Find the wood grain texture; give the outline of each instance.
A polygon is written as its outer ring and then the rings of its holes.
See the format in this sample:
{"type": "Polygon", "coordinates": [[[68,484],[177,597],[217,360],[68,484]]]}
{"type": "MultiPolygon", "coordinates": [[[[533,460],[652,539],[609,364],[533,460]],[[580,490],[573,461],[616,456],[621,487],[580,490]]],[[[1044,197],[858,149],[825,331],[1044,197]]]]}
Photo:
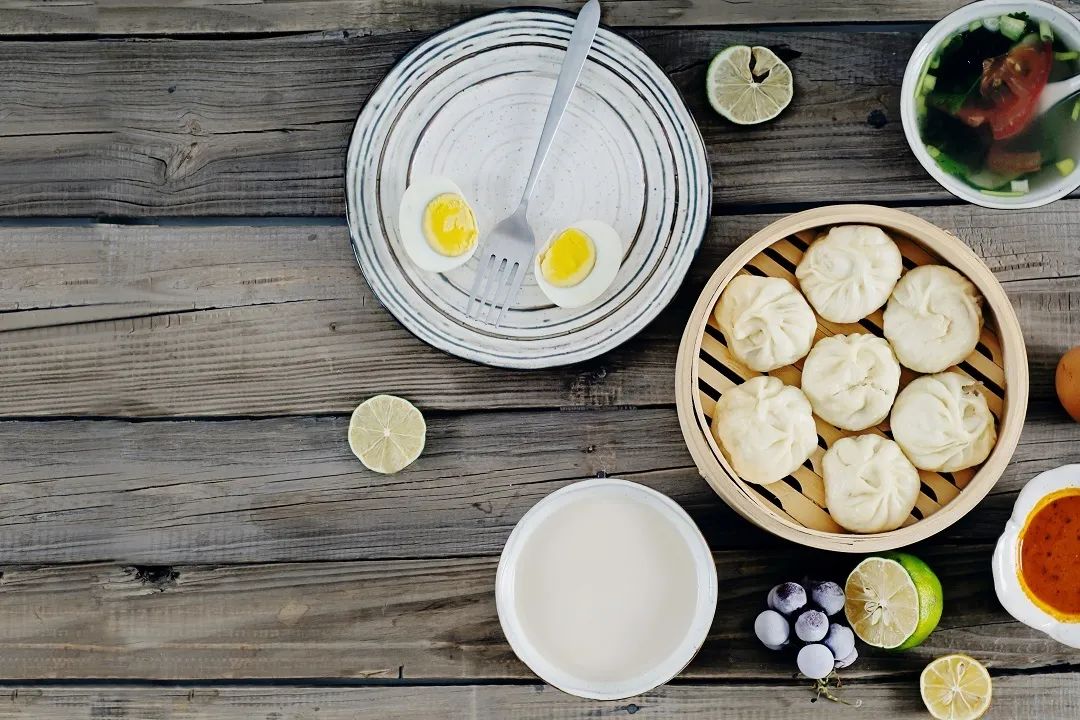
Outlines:
{"type": "MultiPolygon", "coordinates": [[[[662,720],[714,720],[720,707],[726,720],[754,720],[777,717],[815,717],[827,713],[831,720],[860,720],[868,716],[916,720],[928,718],[913,680],[855,682],[843,688],[844,697],[863,701],[861,707],[834,704],[814,706],[809,688],[796,682],[666,686],[644,695],[612,703],[577,699],[542,685],[328,688],[306,687],[166,687],[162,688],[34,686],[3,685],[0,690],[0,718],[44,720],[164,720],[397,720],[438,717],[447,720],[499,720],[543,717],[558,720],[588,718],[625,718],[643,711],[644,717],[662,720]]],[[[1074,675],[1064,673],[995,677],[993,705],[985,720],[1036,718],[1040,720],[1068,720],[1080,713],[1080,693],[1074,675]]]]}
{"type": "MultiPolygon", "coordinates": [[[[294,32],[348,28],[371,32],[437,29],[481,13],[508,6],[503,0],[429,0],[423,3],[405,3],[392,0],[117,0],[7,0],[0,5],[1,34],[60,34],[64,33],[159,34],[294,32]]],[[[618,26],[681,25],[695,26],[817,22],[861,22],[934,21],[966,3],[962,0],[915,0],[901,4],[874,0],[855,3],[838,0],[814,0],[798,3],[764,2],[745,3],[732,0],[605,0],[603,22],[618,26]]],[[[579,0],[543,0],[531,4],[572,11],[581,6],[579,0]]],[[[1056,4],[1067,7],[1069,0],[1056,0],[1056,4]]]]}
{"type": "MultiPolygon", "coordinates": [[[[347,413],[368,394],[391,392],[408,396],[427,411],[439,409],[669,405],[674,401],[674,365],[679,337],[701,285],[732,248],[779,216],[744,214],[715,220],[677,300],[637,338],[601,358],[566,368],[524,373],[483,367],[452,358],[417,341],[380,307],[359,276],[343,226],[310,226],[126,227],[0,228],[0,355],[5,371],[5,391],[0,394],[0,416],[183,416],[347,413]]],[[[982,257],[1004,285],[1018,313],[1030,353],[1032,398],[1052,400],[1053,366],[1065,349],[1080,342],[1080,245],[1080,201],[1061,201],[1038,211],[995,212],[969,206],[914,208],[912,212],[953,231],[982,257]]]]}
{"type": "MultiPolygon", "coordinates": [[[[427,681],[434,679],[530,679],[532,674],[513,654],[500,629],[494,602],[495,557],[440,560],[219,566],[122,567],[111,565],[5,567],[0,594],[0,668],[3,678],[180,679],[328,678],[427,681]]],[[[996,602],[989,570],[991,546],[972,544],[919,549],[941,578],[945,591],[945,613],[937,631],[918,649],[898,654],[860,647],[860,662],[843,674],[851,678],[914,677],[931,658],[961,648],[996,670],[1049,668],[1080,662],[1080,653],[1010,619],[996,602]]],[[[682,674],[684,678],[790,680],[793,658],[775,655],[760,646],[751,629],[769,588],[784,578],[799,577],[809,568],[828,577],[843,578],[859,559],[788,547],[779,549],[714,553],[719,577],[719,612],[701,652],[682,674]]]]}
{"type": "MultiPolygon", "coordinates": [[[[344,213],[343,173],[348,136],[365,98],[398,57],[427,36],[419,32],[372,35],[343,31],[276,37],[220,40],[140,38],[0,43],[0,93],[6,100],[0,126],[0,216],[337,215],[344,213]]],[[[906,146],[899,120],[899,88],[906,60],[918,38],[917,33],[835,32],[813,29],[790,32],[699,30],[634,30],[629,34],[670,74],[698,121],[711,158],[715,207],[837,200],[945,200],[951,198],[924,172],[906,146]],[[737,43],[771,46],[792,63],[796,99],[777,120],[754,128],[727,124],[708,106],[703,93],[706,64],[719,49],[737,43]]]]}
{"type": "MultiPolygon", "coordinates": [[[[699,476],[686,449],[673,408],[621,411],[455,413],[431,415],[426,453],[407,470],[392,479],[366,471],[352,455],[346,444],[347,418],[283,418],[254,421],[133,423],[102,421],[0,422],[0,541],[4,561],[21,563],[115,561],[134,563],[264,562],[286,560],[425,558],[498,553],[515,523],[538,499],[571,482],[603,474],[638,481],[672,497],[691,513],[714,549],[774,546],[781,542],[735,515],[699,476]]],[[[1077,460],[1080,428],[1056,408],[1033,411],[1013,461],[988,498],[939,538],[955,542],[991,542],[999,535],[1019,489],[1038,472],[1077,460]]]]}

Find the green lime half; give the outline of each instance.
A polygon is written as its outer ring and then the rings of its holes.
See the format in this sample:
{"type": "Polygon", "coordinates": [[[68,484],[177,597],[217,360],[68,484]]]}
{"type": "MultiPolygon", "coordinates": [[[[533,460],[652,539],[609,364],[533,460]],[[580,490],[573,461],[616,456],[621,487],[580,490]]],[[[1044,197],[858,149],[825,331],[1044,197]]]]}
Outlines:
{"type": "Polygon", "coordinates": [[[943,611],[943,593],[941,584],[937,576],[923,560],[911,554],[899,552],[889,552],[882,555],[901,564],[911,577],[917,591],[919,602],[919,621],[914,633],[895,649],[904,650],[921,645],[938,625],[943,611]]]}
{"type": "Polygon", "coordinates": [[[730,121],[739,124],[757,124],[774,118],[789,104],[793,96],[793,83],[791,70],[767,47],[738,45],[723,49],[711,62],[706,73],[706,91],[710,103],[715,110],[730,121]]]}

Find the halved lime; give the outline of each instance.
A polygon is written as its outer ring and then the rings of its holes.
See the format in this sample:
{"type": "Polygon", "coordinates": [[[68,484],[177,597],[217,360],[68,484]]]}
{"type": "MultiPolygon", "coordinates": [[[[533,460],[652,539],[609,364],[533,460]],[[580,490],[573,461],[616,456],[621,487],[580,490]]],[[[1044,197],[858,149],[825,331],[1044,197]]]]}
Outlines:
{"type": "Polygon", "coordinates": [[[882,556],[899,562],[909,574],[916,588],[919,600],[919,622],[914,633],[906,641],[895,649],[906,650],[922,644],[937,627],[943,611],[943,590],[939,579],[929,566],[919,558],[911,554],[899,552],[886,553],[882,556]]]}
{"type": "Polygon", "coordinates": [[[738,45],[723,49],[711,62],[706,73],[706,91],[710,103],[717,112],[732,122],[739,124],[756,124],[775,118],[791,101],[793,94],[792,74],[787,65],[767,47],[738,45]]]}
{"type": "Polygon", "coordinates": [[[906,569],[895,560],[878,557],[869,557],[861,562],[850,574],[845,585],[845,613],[852,629],[861,640],[874,647],[892,649],[901,645],[916,632],[920,618],[918,593],[915,584],[906,569]]]}
{"type": "Polygon", "coordinates": [[[385,474],[393,474],[403,469],[417,459],[424,448],[426,436],[426,423],[420,411],[405,399],[389,395],[378,395],[369,399],[357,407],[351,417],[348,433],[350,448],[365,466],[371,470],[385,474]]]}

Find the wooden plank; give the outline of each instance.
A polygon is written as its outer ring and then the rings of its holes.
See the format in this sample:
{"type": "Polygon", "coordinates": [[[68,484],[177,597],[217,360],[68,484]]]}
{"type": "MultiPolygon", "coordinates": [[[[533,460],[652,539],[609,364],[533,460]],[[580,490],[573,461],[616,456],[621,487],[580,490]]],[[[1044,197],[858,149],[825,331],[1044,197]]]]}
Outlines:
{"type": "MultiPolygon", "coordinates": [[[[8,0],[0,13],[4,35],[65,33],[160,34],[296,32],[346,28],[374,32],[438,29],[477,14],[506,7],[502,0],[429,0],[421,5],[390,0],[178,0],[155,2],[146,0],[67,0],[61,3],[48,0],[8,0]]],[[[688,25],[692,26],[819,22],[893,22],[934,21],[966,3],[962,0],[913,0],[904,4],[876,0],[854,3],[837,0],[813,0],[797,3],[750,3],[710,0],[605,0],[603,22],[613,26],[688,25]]],[[[579,0],[546,0],[532,5],[575,11],[580,5],[579,0]]],[[[1055,0],[1056,4],[1067,7],[1067,0],[1055,0]]]]}
{"type": "MultiPolygon", "coordinates": [[[[386,679],[425,682],[434,679],[528,679],[533,676],[508,647],[499,628],[494,599],[495,557],[413,561],[213,566],[122,567],[111,565],[5,567],[0,593],[0,670],[4,679],[60,678],[188,680],[278,678],[386,679]]],[[[939,575],[945,590],[945,613],[938,630],[918,649],[898,654],[860,647],[860,662],[844,673],[849,678],[914,677],[932,657],[963,649],[997,670],[1031,670],[1080,662],[1080,653],[1008,617],[995,600],[989,568],[991,545],[969,545],[918,549],[939,575]]],[[[859,559],[786,547],[771,550],[715,552],[719,578],[719,611],[704,647],[681,677],[706,679],[790,679],[794,671],[791,657],[774,655],[759,645],[751,630],[769,587],[789,577],[802,577],[808,571],[842,579],[859,559]]]]}
{"type": "MultiPolygon", "coordinates": [[[[645,717],[660,720],[714,720],[720,707],[727,720],[755,720],[813,712],[837,720],[860,720],[868,716],[901,720],[924,720],[928,715],[920,700],[917,686],[910,681],[852,683],[839,694],[862,701],[861,707],[838,704],[814,707],[809,689],[796,681],[772,683],[669,685],[637,697],[613,703],[577,699],[544,685],[446,686],[334,688],[306,687],[144,687],[0,686],[0,694],[11,700],[0,705],[0,719],[97,720],[104,718],[127,718],[193,720],[309,719],[330,720],[399,720],[436,717],[448,720],[504,720],[508,718],[545,718],[567,720],[588,717],[623,717],[645,711],[645,717]]],[[[994,677],[992,708],[985,719],[1036,718],[1043,720],[1068,720],[1080,713],[1080,693],[1075,674],[1058,672],[1035,675],[994,677]]]]}
{"type": "MultiPolygon", "coordinates": [[[[105,421],[0,422],[0,544],[3,561],[20,563],[118,561],[140,563],[261,562],[284,560],[421,558],[498,553],[515,522],[541,497],[573,481],[603,475],[632,479],[670,495],[690,512],[714,549],[776,545],[779,541],[736,516],[700,478],[685,447],[673,408],[624,411],[437,414],[430,416],[426,453],[410,469],[390,479],[364,470],[346,445],[347,418],[280,418],[255,421],[134,423],[105,421]]],[[[940,539],[957,542],[991,542],[1000,534],[1019,489],[1038,472],[1076,460],[1080,428],[1056,408],[1039,407],[1031,416],[1011,465],[990,496],[940,539]]]]}
{"type": "MultiPolygon", "coordinates": [[[[672,306],[636,339],[598,359],[567,368],[523,373],[483,367],[452,358],[419,342],[377,305],[357,270],[343,226],[297,225],[189,227],[127,226],[0,228],[0,361],[4,367],[5,392],[0,393],[0,416],[176,416],[347,413],[364,397],[381,391],[407,395],[427,410],[450,409],[672,404],[675,351],[689,308],[707,277],[732,248],[779,215],[728,216],[713,223],[688,279],[672,306]]],[[[1028,341],[1033,398],[1051,399],[1054,362],[1067,347],[1080,343],[1080,294],[1075,279],[1080,276],[1080,201],[1062,201],[1036,211],[995,212],[969,206],[915,208],[913,212],[956,232],[982,256],[1012,296],[1028,341]]]]}
{"type": "MultiPolygon", "coordinates": [[[[373,35],[345,32],[224,40],[146,39],[9,42],[0,45],[0,94],[6,99],[0,126],[0,216],[339,215],[344,212],[343,174],[347,141],[360,106],[396,59],[426,36],[417,32],[373,35]]],[[[908,149],[899,122],[899,89],[905,62],[918,38],[918,33],[834,32],[810,29],[791,32],[700,30],[635,30],[630,34],[671,76],[688,101],[710,151],[716,208],[852,198],[889,201],[951,199],[921,168],[908,149]],[[758,127],[734,126],[722,120],[706,103],[703,91],[706,63],[720,48],[738,43],[772,46],[790,62],[795,76],[795,101],[779,119],[758,127]]]]}

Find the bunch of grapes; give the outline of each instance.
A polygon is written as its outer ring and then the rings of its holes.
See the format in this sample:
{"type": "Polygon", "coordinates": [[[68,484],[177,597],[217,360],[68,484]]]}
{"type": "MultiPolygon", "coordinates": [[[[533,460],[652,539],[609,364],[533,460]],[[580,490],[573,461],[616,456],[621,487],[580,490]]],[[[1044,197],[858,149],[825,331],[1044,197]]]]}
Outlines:
{"type": "Polygon", "coordinates": [[[796,660],[799,671],[808,678],[821,681],[832,674],[834,670],[850,666],[858,658],[853,630],[840,623],[845,602],[844,591],[838,584],[828,581],[812,581],[804,583],[786,582],[771,588],[766,602],[769,608],[758,615],[754,625],[756,637],[770,650],[780,650],[793,644],[799,648],[796,660]]]}

